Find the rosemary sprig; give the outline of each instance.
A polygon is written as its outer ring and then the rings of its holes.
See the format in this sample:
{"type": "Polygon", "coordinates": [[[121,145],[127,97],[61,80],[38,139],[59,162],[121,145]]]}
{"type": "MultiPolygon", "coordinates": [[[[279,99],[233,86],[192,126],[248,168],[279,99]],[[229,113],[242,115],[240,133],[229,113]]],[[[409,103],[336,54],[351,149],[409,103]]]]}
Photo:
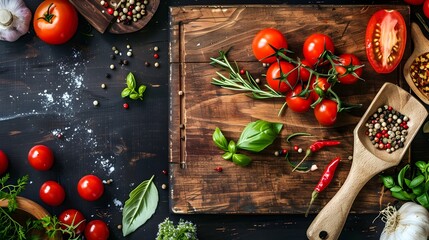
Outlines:
{"type": "Polygon", "coordinates": [[[277,92],[267,85],[265,85],[266,89],[261,89],[258,83],[247,70],[244,79],[241,74],[236,62],[234,67],[232,66],[227,57],[225,51],[219,51],[219,58],[211,58],[211,65],[218,66],[228,71],[229,73],[229,78],[220,72],[216,72],[219,78],[212,78],[212,84],[227,89],[239,91],[250,92],[251,94],[250,96],[256,99],[279,98],[284,98],[285,96],[277,92]]]}

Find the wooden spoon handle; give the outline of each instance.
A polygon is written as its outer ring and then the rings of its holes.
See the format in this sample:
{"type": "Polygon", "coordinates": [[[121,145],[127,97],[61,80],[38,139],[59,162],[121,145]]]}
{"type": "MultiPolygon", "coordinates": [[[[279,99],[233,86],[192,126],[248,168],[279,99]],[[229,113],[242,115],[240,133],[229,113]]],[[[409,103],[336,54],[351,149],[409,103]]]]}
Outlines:
{"type": "Polygon", "coordinates": [[[429,40],[425,37],[417,23],[412,22],[414,23],[411,23],[411,35],[414,45],[414,52],[422,54],[428,51],[428,48],[429,40]]]}
{"type": "MultiPolygon", "coordinates": [[[[373,174],[363,174],[361,170],[357,167],[352,165],[349,175],[342,186],[336,194],[319,213],[308,228],[307,233],[307,237],[311,240],[329,239],[330,240],[338,239],[346,220],[352,205],[356,197],[365,184],[372,178],[373,174]]],[[[354,161],[359,161],[359,159],[355,159],[354,161]]]]}

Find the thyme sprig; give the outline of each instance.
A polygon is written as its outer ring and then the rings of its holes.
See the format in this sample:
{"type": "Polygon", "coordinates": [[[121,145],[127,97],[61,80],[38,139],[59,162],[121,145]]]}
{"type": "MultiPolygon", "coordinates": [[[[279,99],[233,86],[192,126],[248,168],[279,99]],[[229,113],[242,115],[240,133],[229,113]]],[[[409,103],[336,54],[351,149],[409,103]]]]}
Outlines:
{"type": "Polygon", "coordinates": [[[235,66],[231,65],[227,57],[227,52],[219,51],[219,58],[211,58],[211,65],[218,66],[228,71],[229,73],[229,77],[220,72],[216,72],[219,78],[212,78],[212,84],[219,86],[223,88],[232,90],[250,92],[252,97],[256,99],[279,98],[284,98],[285,96],[277,92],[267,85],[265,85],[266,89],[261,89],[258,83],[248,71],[245,72],[245,79],[240,73],[240,69],[235,62],[235,66]]]}

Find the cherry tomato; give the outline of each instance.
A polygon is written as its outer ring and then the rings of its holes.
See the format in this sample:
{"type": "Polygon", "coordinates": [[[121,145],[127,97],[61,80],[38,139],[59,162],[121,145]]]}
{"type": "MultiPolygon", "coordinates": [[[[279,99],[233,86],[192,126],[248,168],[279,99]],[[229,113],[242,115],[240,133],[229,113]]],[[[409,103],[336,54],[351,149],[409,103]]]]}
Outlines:
{"type": "Polygon", "coordinates": [[[324,34],[320,33],[315,33],[311,35],[305,40],[303,47],[303,54],[306,60],[309,61],[310,65],[314,65],[319,61],[319,64],[323,63],[323,59],[319,60],[320,55],[326,50],[331,52],[334,53],[334,44],[331,38],[328,36],[324,34]]]}
{"type": "Polygon", "coordinates": [[[317,120],[321,125],[325,126],[329,126],[333,125],[336,121],[337,117],[337,109],[338,103],[333,100],[327,99],[323,99],[320,103],[315,106],[314,110],[314,114],[317,120]]]}
{"type": "Polygon", "coordinates": [[[299,67],[299,76],[302,81],[308,81],[310,79],[310,75],[311,75],[309,70],[302,66],[305,66],[311,68],[312,65],[311,64],[308,60],[305,59],[301,61],[302,64],[303,65],[299,67]]]}
{"type": "Polygon", "coordinates": [[[401,61],[405,50],[407,38],[407,31],[404,19],[398,11],[394,10],[380,10],[373,14],[368,23],[366,31],[365,40],[366,52],[368,60],[373,68],[378,73],[390,73],[396,68],[401,61]]]}
{"type": "Polygon", "coordinates": [[[28,156],[28,160],[30,164],[33,168],[37,170],[44,171],[48,170],[53,166],[54,160],[54,155],[51,149],[48,147],[44,145],[37,145],[33,147],[29,150],[28,156]]]}
{"type": "Polygon", "coordinates": [[[8,168],[9,162],[7,155],[1,150],[0,151],[0,176],[4,174],[4,172],[5,174],[8,168]]]}
{"type": "Polygon", "coordinates": [[[94,201],[100,198],[102,195],[104,191],[104,186],[101,180],[101,179],[94,175],[87,175],[83,177],[82,177],[78,183],[77,188],[79,195],[84,199],[88,201],[94,201]]]}
{"type": "Polygon", "coordinates": [[[339,57],[339,61],[342,65],[343,66],[337,65],[335,68],[338,73],[338,80],[339,80],[341,84],[353,84],[357,82],[362,75],[363,70],[362,67],[358,68],[353,71],[352,68],[362,65],[360,61],[354,54],[347,53],[345,54],[341,54],[339,57]]]}
{"type": "Polygon", "coordinates": [[[302,85],[297,85],[293,90],[286,95],[286,101],[288,108],[295,112],[305,112],[309,110],[313,100],[309,94],[306,94],[306,96],[298,96],[302,91],[302,85]]]}
{"type": "Polygon", "coordinates": [[[109,229],[106,223],[101,220],[91,220],[87,225],[85,229],[84,235],[86,240],[106,240],[108,239],[110,234],[109,229]]]}
{"type": "Polygon", "coordinates": [[[42,1],[36,10],[34,14],[33,22],[33,26],[36,34],[40,39],[49,44],[62,44],[66,42],[71,39],[74,35],[77,29],[78,25],[78,15],[73,5],[66,0],[51,0],[47,1],[42,1]]]}
{"type": "Polygon", "coordinates": [[[412,5],[419,5],[424,4],[422,3],[426,0],[404,0],[405,3],[412,5]]]}
{"type": "Polygon", "coordinates": [[[54,181],[46,181],[41,187],[39,191],[39,195],[42,201],[47,204],[51,206],[58,206],[64,201],[65,197],[65,192],[62,186],[58,183],[54,181]]]}
{"type": "Polygon", "coordinates": [[[83,233],[85,229],[86,225],[86,220],[83,214],[79,211],[75,209],[68,209],[64,211],[59,215],[58,219],[62,225],[61,226],[62,229],[66,229],[70,226],[73,230],[76,235],[79,235],[83,233]]]}
{"type": "Polygon", "coordinates": [[[429,0],[425,0],[422,7],[423,8],[423,12],[427,19],[428,17],[429,19],[429,0]]]}
{"type": "Polygon", "coordinates": [[[291,87],[294,87],[297,81],[298,76],[298,72],[294,65],[288,62],[280,61],[279,63],[275,63],[271,64],[267,71],[266,75],[266,79],[269,86],[273,89],[278,92],[285,93],[291,89],[291,87]]]}
{"type": "Polygon", "coordinates": [[[276,49],[287,49],[288,46],[287,41],[283,34],[279,30],[272,28],[267,28],[258,32],[255,36],[252,43],[252,48],[255,58],[264,63],[273,63],[276,61],[276,57],[271,55],[275,54],[275,50],[272,47],[276,49]]]}

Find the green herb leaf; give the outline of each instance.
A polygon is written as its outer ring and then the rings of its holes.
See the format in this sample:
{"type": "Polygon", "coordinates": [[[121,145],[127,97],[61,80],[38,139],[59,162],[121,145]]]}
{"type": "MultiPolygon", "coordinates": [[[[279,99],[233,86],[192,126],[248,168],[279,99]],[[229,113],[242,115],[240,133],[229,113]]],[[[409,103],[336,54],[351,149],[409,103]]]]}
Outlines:
{"type": "Polygon", "coordinates": [[[425,162],[421,161],[417,161],[415,164],[419,169],[422,173],[426,172],[426,170],[427,164],[425,162]]]}
{"type": "Polygon", "coordinates": [[[251,158],[243,154],[234,154],[232,157],[233,162],[238,165],[243,167],[249,165],[251,162],[251,158]]]}
{"type": "Polygon", "coordinates": [[[395,186],[394,178],[391,176],[381,176],[381,179],[385,187],[390,189],[391,188],[395,186]]]}
{"type": "Polygon", "coordinates": [[[392,196],[395,198],[399,199],[400,200],[407,201],[412,200],[414,195],[411,195],[404,191],[400,191],[398,192],[392,192],[392,196]]]}
{"type": "Polygon", "coordinates": [[[412,189],[412,193],[416,195],[417,196],[419,196],[423,194],[424,192],[424,185],[420,185],[420,186],[413,188],[412,189]]]}
{"type": "Polygon", "coordinates": [[[122,92],[121,93],[121,97],[124,98],[130,95],[131,91],[129,88],[124,88],[122,92]]]}
{"type": "Polygon", "coordinates": [[[410,188],[414,188],[418,186],[424,182],[425,178],[423,175],[419,175],[415,177],[411,182],[409,186],[410,188]]]}
{"type": "Polygon", "coordinates": [[[134,189],[130,192],[128,201],[127,199],[123,209],[122,228],[123,236],[126,236],[134,231],[141,226],[154,214],[158,204],[159,199],[158,192],[157,188],[153,182],[154,176],[152,176],[149,180],[145,180],[134,189]]]}
{"type": "Polygon", "coordinates": [[[235,154],[237,149],[235,142],[232,140],[231,139],[228,145],[228,151],[233,154],[235,154]]]}
{"type": "Polygon", "coordinates": [[[245,128],[242,133],[237,143],[237,148],[254,152],[260,152],[268,146],[272,144],[275,139],[280,132],[284,124],[278,123],[272,123],[262,120],[257,120],[257,121],[249,123],[245,128]]]}
{"type": "Polygon", "coordinates": [[[138,92],[140,96],[143,96],[143,94],[145,91],[147,87],[145,85],[141,85],[140,87],[139,85],[138,92]]]}
{"type": "Polygon", "coordinates": [[[163,222],[158,225],[158,231],[156,240],[167,240],[171,239],[178,240],[197,240],[197,229],[196,225],[191,222],[180,219],[178,225],[175,227],[173,222],[167,218],[163,222]]]}
{"type": "Polygon", "coordinates": [[[217,147],[224,151],[228,151],[228,144],[227,140],[224,136],[221,130],[217,127],[216,128],[212,136],[212,138],[217,147]]]}
{"type": "Polygon", "coordinates": [[[408,164],[402,168],[398,175],[398,185],[402,188],[404,187],[403,184],[406,172],[407,172],[410,167],[410,165],[408,164]]]}
{"type": "Polygon", "coordinates": [[[394,192],[399,192],[403,190],[400,186],[395,186],[389,189],[391,190],[389,191],[394,192]]]}
{"type": "Polygon", "coordinates": [[[231,159],[234,154],[230,152],[225,152],[222,156],[223,159],[227,160],[231,160],[231,159]]]}
{"type": "Polygon", "coordinates": [[[130,93],[129,97],[134,100],[140,99],[139,98],[139,97],[138,93],[134,92],[133,92],[131,93],[130,93]]]}
{"type": "Polygon", "coordinates": [[[126,78],[126,83],[128,88],[131,89],[135,89],[136,85],[136,81],[134,75],[133,76],[132,72],[129,72],[126,78]]]}
{"type": "Polygon", "coordinates": [[[425,193],[421,195],[416,198],[417,202],[421,205],[426,208],[429,208],[429,198],[428,193],[425,193]]]}

